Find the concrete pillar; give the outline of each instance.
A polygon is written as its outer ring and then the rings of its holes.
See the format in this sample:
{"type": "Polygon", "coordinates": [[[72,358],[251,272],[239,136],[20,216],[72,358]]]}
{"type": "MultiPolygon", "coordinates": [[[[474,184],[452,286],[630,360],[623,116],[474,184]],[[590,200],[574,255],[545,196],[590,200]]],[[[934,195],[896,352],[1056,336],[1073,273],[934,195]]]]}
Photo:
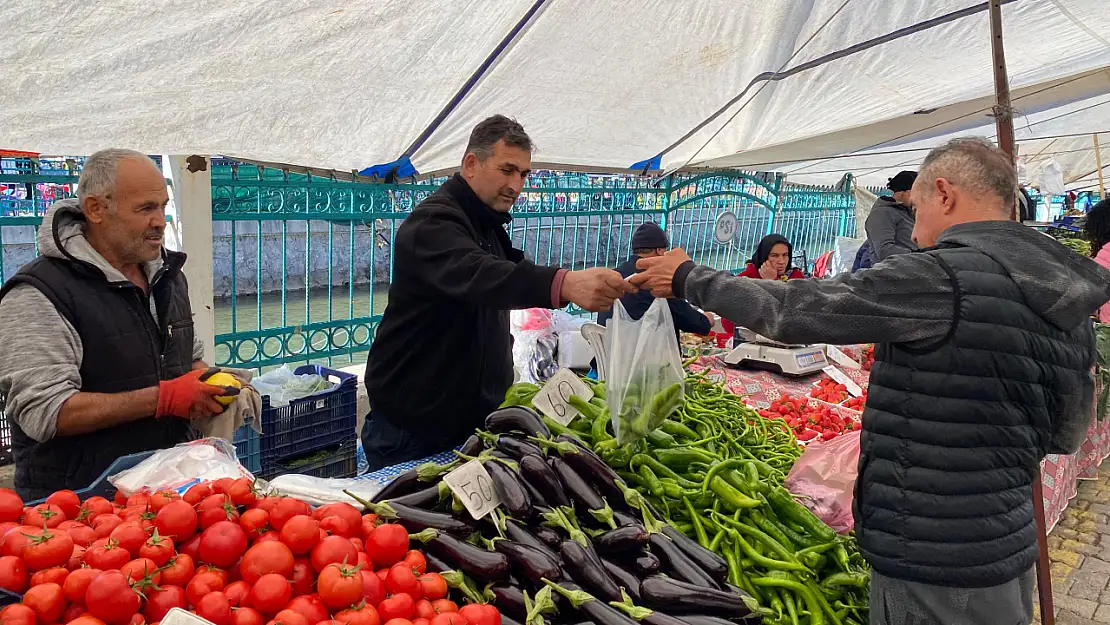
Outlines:
{"type": "Polygon", "coordinates": [[[204,361],[211,365],[215,364],[213,284],[212,201],[210,160],[207,156],[189,155],[164,155],[163,161],[166,177],[171,180],[174,204],[181,237],[181,248],[188,258],[183,270],[189,285],[190,300],[194,321],[194,331],[204,346],[204,361]]]}

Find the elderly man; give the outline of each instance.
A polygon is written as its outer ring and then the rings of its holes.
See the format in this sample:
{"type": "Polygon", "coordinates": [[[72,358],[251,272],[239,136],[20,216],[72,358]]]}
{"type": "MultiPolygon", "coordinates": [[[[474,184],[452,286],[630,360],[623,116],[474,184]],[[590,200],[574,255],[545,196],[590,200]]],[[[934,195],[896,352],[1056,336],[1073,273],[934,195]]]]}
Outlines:
{"type": "Polygon", "coordinates": [[[116,458],[141,451],[170,447],[191,438],[190,419],[210,417],[224,409],[214,398],[225,390],[201,381],[206,369],[200,343],[195,339],[187,286],[181,270],[186,256],[162,248],[168,194],[164,178],[155,163],[139,152],[113,149],[97,152],[87,159],[78,183],[78,199],[61,200],[50,207],[37,234],[40,257],[24,267],[0,288],[0,391],[6,397],[5,413],[11,425],[16,491],[25,499],[40,498],[57,489],[88,487],[116,458]]]}
{"type": "Polygon", "coordinates": [[[509,310],[537,307],[556,308],[572,302],[590,311],[608,310],[618,296],[636,290],[614,270],[597,268],[575,271],[535,265],[514,248],[506,230],[511,210],[531,169],[532,142],[519,123],[498,114],[479,123],[472,131],[459,172],[421,203],[398,229],[393,249],[395,267],[387,306],[368,357],[365,382],[372,411],[361,434],[371,470],[426,456],[462,443],[504,399],[505,392],[513,380],[509,310]]]}
{"type": "Polygon", "coordinates": [[[923,252],[895,255],[869,269],[827,280],[768,281],[746,280],[692,263],[681,250],[639,263],[646,270],[631,279],[660,296],[676,295],[726,316],[769,337],[791,343],[878,343],[865,410],[854,510],[861,551],[872,566],[871,623],[1028,625],[1032,617],[1033,566],[1038,556],[1031,483],[1045,453],[1071,453],[1079,447],[1092,415],[1094,339],[1090,315],[1110,297],[1110,274],[1090,260],[1074,254],[1048,237],[1009,220],[1018,184],[1011,161],[999,150],[980,140],[960,140],[936,149],[927,156],[912,191],[918,215],[913,235],[923,252]]]}

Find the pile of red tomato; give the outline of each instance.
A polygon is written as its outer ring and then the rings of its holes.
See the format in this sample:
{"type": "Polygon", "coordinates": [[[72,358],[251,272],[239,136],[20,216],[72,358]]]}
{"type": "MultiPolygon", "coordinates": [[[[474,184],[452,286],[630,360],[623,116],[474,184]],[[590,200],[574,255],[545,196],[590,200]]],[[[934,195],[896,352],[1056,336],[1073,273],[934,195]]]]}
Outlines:
{"type": "Polygon", "coordinates": [[[852,419],[842,417],[828,405],[810,406],[806,397],[797,398],[784,394],[780,399],[773,401],[769,408],[758,410],[759,414],[767,418],[775,418],[784,420],[794,433],[797,439],[802,442],[818,439],[827,441],[843,433],[860,429],[860,423],[852,419]]]}
{"type": "Polygon", "coordinates": [[[246,478],[197,484],[181,496],[172,491],[80,500],[73,491],[56,491],[41,504],[28,508],[14,491],[0,488],[0,587],[23,595],[23,601],[0,610],[0,625],[155,625],[174,607],[188,610],[218,625],[500,625],[500,615],[493,606],[473,604],[461,608],[448,598],[448,584],[440,574],[427,572],[424,554],[410,547],[409,534],[398,524],[380,524],[377,518],[343,502],[313,508],[296,498],[260,496],[246,478]]]}

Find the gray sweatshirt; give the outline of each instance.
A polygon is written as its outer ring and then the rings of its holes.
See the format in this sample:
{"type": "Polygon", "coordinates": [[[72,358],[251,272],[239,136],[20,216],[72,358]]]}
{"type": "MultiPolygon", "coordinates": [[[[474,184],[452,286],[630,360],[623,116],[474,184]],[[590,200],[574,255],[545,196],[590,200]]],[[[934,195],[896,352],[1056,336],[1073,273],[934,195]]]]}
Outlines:
{"type": "Polygon", "coordinates": [[[870,247],[871,260],[874,265],[894,255],[916,251],[917,247],[912,239],[915,217],[912,208],[900,203],[888,196],[880,196],[874,204],[865,222],[865,227],[870,247]]]}
{"type": "MultiPolygon", "coordinates": [[[[82,383],[80,374],[83,352],[81,337],[49,300],[35,287],[25,284],[14,287],[0,302],[0,382],[0,394],[6,395],[4,415],[36,441],[42,442],[55,437],[58,414],[63,404],[80,390],[82,383]]],[[[62,247],[73,257],[94,264],[110,282],[126,282],[127,278],[103,258],[89,243],[84,235],[85,220],[76,199],[66,199],[56,203],[49,209],[37,234],[37,242],[42,256],[64,258],[53,237],[56,228],[62,247]]],[[[162,259],[145,264],[148,280],[152,280],[162,265],[162,259]]],[[[193,352],[194,361],[203,359],[203,344],[195,338],[193,352]]],[[[156,321],[157,313],[151,298],[151,315],[156,321]]]]}

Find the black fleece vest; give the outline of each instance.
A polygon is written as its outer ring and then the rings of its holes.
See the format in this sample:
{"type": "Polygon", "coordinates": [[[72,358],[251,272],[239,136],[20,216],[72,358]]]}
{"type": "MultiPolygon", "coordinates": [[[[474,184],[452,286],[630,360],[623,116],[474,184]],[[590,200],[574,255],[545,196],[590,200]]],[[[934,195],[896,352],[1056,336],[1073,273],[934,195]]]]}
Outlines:
{"type": "Polygon", "coordinates": [[[1027,306],[1019,288],[1001,265],[977,250],[960,246],[929,251],[947,269],[956,287],[953,305],[955,324],[948,337],[923,349],[912,349],[903,344],[881,344],[876,350],[865,411],[854,509],[861,551],[874,569],[889,577],[951,587],[987,587],[1008,582],[1029,569],[1038,558],[1031,484],[1052,434],[1060,393],[1093,392],[1094,335],[1089,320],[1066,332],[1056,328],[1027,306]]]}
{"type": "MultiPolygon", "coordinates": [[[[166,251],[165,263],[151,291],[158,314],[158,323],[152,318],[146,293],[131,283],[108,283],[102,272],[83,261],[41,257],[25,266],[0,289],[0,300],[17,284],[30,284],[44,294],[81,337],[83,357],[80,367],[82,392],[117,393],[141,389],[181,375],[192,369],[193,324],[185,277],[180,271],[185,259],[183,254],[166,251]]],[[[16,424],[11,422],[16,491],[26,500],[40,498],[58,489],[80,489],[88,486],[118,457],[138,452],[169,447],[189,439],[191,429],[186,421],[175,418],[156,419],[151,417],[83,435],[62,436],[40,443],[29,437],[16,424]]]]}

